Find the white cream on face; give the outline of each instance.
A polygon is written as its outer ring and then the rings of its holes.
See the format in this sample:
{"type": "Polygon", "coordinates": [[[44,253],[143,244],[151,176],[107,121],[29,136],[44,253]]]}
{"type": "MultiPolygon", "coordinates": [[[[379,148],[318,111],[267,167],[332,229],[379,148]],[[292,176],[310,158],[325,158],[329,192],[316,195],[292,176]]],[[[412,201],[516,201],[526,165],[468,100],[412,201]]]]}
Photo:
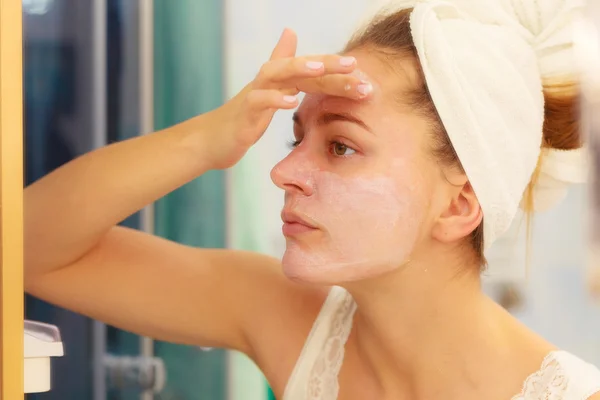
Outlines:
{"type": "Polygon", "coordinates": [[[392,163],[395,171],[387,175],[348,178],[324,171],[310,171],[310,182],[313,188],[310,196],[291,199],[288,205],[293,211],[316,222],[323,229],[287,239],[287,247],[282,261],[285,274],[292,279],[327,284],[337,284],[376,276],[399,267],[406,262],[417,240],[423,207],[417,200],[418,184],[409,176],[410,170],[401,159],[392,163]]]}
{"type": "MultiPolygon", "coordinates": [[[[428,125],[411,114],[398,112],[399,107],[392,96],[403,91],[401,87],[389,86],[390,94],[382,86],[359,70],[360,75],[374,84],[371,96],[360,103],[321,95],[307,95],[299,111],[300,122],[296,132],[303,142],[290,155],[273,169],[272,177],[275,183],[286,192],[286,209],[316,224],[320,229],[286,237],[286,249],[282,261],[285,274],[295,280],[330,285],[376,277],[403,266],[408,260],[420,239],[430,201],[428,194],[427,173],[422,167],[422,132],[428,125]],[[319,127],[319,115],[330,112],[351,114],[369,125],[371,132],[347,122],[333,127],[319,127]],[[338,157],[323,149],[332,143],[343,139],[356,145],[358,152],[348,157],[338,157]]],[[[386,70],[375,60],[363,60],[362,65],[370,68],[369,75],[386,77],[386,70]]]]}

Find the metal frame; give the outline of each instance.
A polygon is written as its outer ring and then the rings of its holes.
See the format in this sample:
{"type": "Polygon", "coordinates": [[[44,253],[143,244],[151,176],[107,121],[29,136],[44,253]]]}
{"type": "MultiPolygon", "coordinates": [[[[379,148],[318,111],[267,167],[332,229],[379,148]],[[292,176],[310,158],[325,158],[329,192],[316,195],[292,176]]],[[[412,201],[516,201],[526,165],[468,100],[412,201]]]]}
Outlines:
{"type": "MultiPolygon", "coordinates": [[[[106,145],[106,129],[107,73],[106,69],[107,55],[106,31],[107,27],[106,0],[93,0],[93,91],[94,95],[93,116],[93,147],[97,148],[106,145]]],[[[140,135],[153,132],[154,123],[153,46],[154,46],[153,33],[154,26],[153,21],[153,0],[139,0],[139,63],[140,135]]],[[[106,355],[106,325],[94,320],[93,327],[93,357],[94,361],[93,376],[93,400],[105,400],[107,391],[104,359],[106,355]]],[[[149,233],[154,233],[154,210],[152,204],[141,211],[140,229],[149,233]]],[[[154,342],[151,338],[140,337],[140,356],[150,357],[154,356],[154,342]]],[[[153,400],[153,394],[150,390],[140,394],[140,400],[153,400]]]]}
{"type": "MultiPolygon", "coordinates": [[[[107,7],[106,0],[92,0],[92,81],[92,93],[94,93],[92,107],[92,132],[93,138],[92,142],[94,149],[106,145],[107,91],[107,31],[107,7]]],[[[105,400],[107,391],[106,384],[106,375],[104,365],[104,359],[106,352],[106,325],[98,321],[93,321],[92,334],[92,360],[93,364],[92,375],[92,400],[105,400]]]]}
{"type": "MultiPolygon", "coordinates": [[[[154,128],[154,11],[154,0],[139,0],[139,36],[138,40],[139,46],[139,88],[140,110],[140,134],[143,135],[153,132],[154,128]]],[[[140,217],[140,229],[145,232],[154,234],[154,205],[149,205],[141,211],[140,217]]],[[[144,337],[140,337],[140,356],[150,358],[154,356],[154,341],[150,338],[144,337]]],[[[140,400],[152,400],[154,397],[153,391],[149,390],[140,394],[140,400]]]]}
{"type": "Polygon", "coordinates": [[[24,373],[23,345],[24,339],[23,268],[23,110],[22,71],[22,7],[21,0],[0,0],[0,237],[1,241],[0,252],[0,319],[1,331],[0,356],[0,399],[5,400],[23,399],[24,373]]]}

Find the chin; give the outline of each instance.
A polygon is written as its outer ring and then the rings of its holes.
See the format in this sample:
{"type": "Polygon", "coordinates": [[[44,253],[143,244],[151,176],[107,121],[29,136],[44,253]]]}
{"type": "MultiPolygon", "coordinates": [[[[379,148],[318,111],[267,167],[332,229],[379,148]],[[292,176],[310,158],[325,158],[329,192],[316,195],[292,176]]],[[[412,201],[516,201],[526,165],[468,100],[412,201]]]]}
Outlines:
{"type": "Polygon", "coordinates": [[[299,262],[288,258],[287,260],[285,255],[282,261],[282,271],[285,276],[292,281],[299,283],[323,286],[332,286],[338,283],[327,278],[323,272],[323,271],[316,267],[305,262],[299,262]]]}
{"type": "Polygon", "coordinates": [[[299,257],[295,254],[286,252],[282,260],[282,267],[284,275],[289,279],[295,282],[299,283],[323,286],[340,286],[350,283],[379,277],[392,271],[398,268],[398,266],[389,266],[389,264],[370,262],[356,263],[342,263],[332,260],[321,260],[317,263],[307,257],[299,257]]]}

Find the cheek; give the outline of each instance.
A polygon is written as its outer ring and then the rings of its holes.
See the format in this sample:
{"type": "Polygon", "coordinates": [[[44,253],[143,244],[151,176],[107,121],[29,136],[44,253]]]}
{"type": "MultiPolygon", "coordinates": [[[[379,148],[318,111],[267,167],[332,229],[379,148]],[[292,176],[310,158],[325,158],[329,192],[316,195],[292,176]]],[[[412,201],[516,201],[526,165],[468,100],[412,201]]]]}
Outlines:
{"type": "MultiPolygon", "coordinates": [[[[319,197],[330,209],[333,216],[338,216],[341,221],[350,221],[364,225],[371,224],[388,226],[392,226],[406,208],[408,191],[397,188],[388,178],[365,178],[342,181],[329,178],[323,181],[324,187],[319,193],[319,197]]],[[[360,228],[358,225],[353,228],[360,228]]]]}
{"type": "Polygon", "coordinates": [[[321,205],[317,218],[323,223],[330,239],[338,249],[344,248],[346,254],[361,252],[363,256],[373,252],[390,254],[395,253],[397,257],[404,257],[411,250],[418,235],[418,228],[422,220],[426,206],[419,182],[407,172],[394,178],[382,177],[343,179],[331,174],[323,176],[317,184],[317,204],[321,205]]]}
{"type": "Polygon", "coordinates": [[[311,196],[296,198],[293,204],[298,211],[304,213],[318,223],[322,231],[314,235],[301,238],[288,238],[286,252],[283,259],[284,274],[294,279],[325,284],[337,284],[377,276],[402,266],[409,258],[419,239],[426,216],[428,201],[423,172],[411,165],[404,162],[381,170],[374,176],[348,178],[329,172],[319,171],[313,175],[315,191],[311,196]]]}

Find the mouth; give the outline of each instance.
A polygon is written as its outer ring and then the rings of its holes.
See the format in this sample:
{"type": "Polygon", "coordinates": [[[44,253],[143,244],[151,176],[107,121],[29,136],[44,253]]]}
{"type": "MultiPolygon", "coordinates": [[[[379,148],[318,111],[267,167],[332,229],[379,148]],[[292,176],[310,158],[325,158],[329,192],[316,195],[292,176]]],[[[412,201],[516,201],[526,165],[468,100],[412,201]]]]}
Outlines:
{"type": "Polygon", "coordinates": [[[290,211],[284,210],[281,215],[283,223],[282,229],[284,236],[291,237],[316,231],[318,229],[315,224],[302,217],[301,216],[290,211]]]}

